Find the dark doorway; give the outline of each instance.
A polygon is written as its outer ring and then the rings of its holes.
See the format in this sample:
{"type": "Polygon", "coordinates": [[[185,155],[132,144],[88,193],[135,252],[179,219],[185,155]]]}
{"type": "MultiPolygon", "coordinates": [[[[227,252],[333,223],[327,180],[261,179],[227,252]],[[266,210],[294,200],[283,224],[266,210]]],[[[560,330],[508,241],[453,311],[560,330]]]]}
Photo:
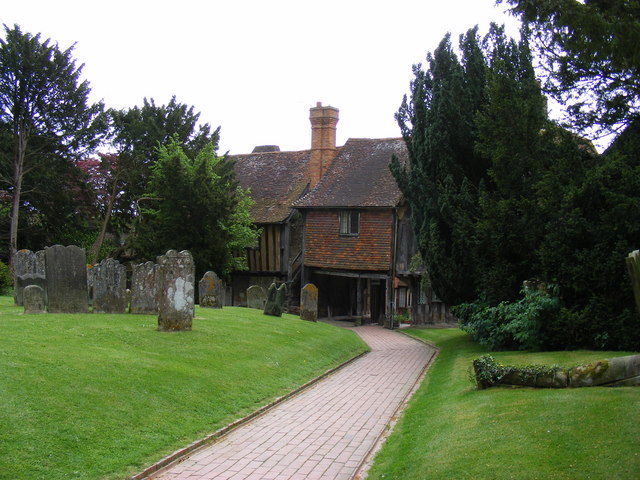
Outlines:
{"type": "Polygon", "coordinates": [[[385,304],[385,288],[381,281],[377,280],[371,281],[371,324],[384,324],[385,304]]]}

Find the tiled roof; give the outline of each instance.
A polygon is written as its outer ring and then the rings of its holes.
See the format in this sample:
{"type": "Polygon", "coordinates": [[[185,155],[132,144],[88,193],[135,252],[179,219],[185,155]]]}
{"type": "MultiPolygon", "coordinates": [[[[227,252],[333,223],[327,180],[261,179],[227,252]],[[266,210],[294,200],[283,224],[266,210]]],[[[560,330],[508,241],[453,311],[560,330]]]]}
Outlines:
{"type": "Polygon", "coordinates": [[[304,194],[308,184],[306,170],[309,159],[309,151],[255,153],[229,156],[235,163],[235,170],[237,179],[243,188],[250,188],[251,196],[255,203],[250,211],[255,223],[279,223],[285,221],[291,211],[291,204],[304,194]]]}
{"type": "Polygon", "coordinates": [[[401,162],[405,162],[408,154],[404,140],[400,139],[349,139],[345,145],[341,148],[331,166],[314,189],[302,198],[294,203],[294,207],[303,208],[346,208],[369,207],[395,207],[400,201],[402,195],[389,169],[389,164],[394,153],[401,162]]]}

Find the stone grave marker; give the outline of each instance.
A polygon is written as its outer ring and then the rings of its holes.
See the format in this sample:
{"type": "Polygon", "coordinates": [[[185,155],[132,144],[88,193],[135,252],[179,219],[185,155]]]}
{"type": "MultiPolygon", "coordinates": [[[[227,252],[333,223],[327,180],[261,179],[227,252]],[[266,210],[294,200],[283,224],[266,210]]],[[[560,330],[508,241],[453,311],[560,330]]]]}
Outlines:
{"type": "Polygon", "coordinates": [[[93,309],[94,313],[126,313],[127,306],[126,285],[126,267],[114,259],[109,258],[102,261],[92,269],[93,273],[93,309]]]}
{"type": "Polygon", "coordinates": [[[181,251],[169,250],[165,255],[158,257],[158,263],[160,283],[158,329],[162,331],[168,331],[191,330],[195,305],[194,301],[195,285],[195,268],[192,256],[188,251],[181,251]]]}
{"type": "Polygon", "coordinates": [[[31,273],[22,275],[16,277],[14,296],[16,305],[23,306],[23,300],[24,288],[30,285],[37,285],[41,287],[45,293],[45,303],[46,301],[46,280],[44,275],[35,273],[31,273]]]}
{"type": "Polygon", "coordinates": [[[287,289],[286,284],[282,283],[277,289],[275,283],[272,283],[268,289],[267,298],[265,305],[264,312],[267,315],[278,316],[280,318],[285,308],[287,289]]]}
{"type": "Polygon", "coordinates": [[[312,321],[316,322],[318,313],[318,288],[314,284],[310,283],[304,286],[301,291],[300,306],[300,318],[304,320],[312,321]]]}
{"type": "Polygon", "coordinates": [[[22,249],[17,251],[14,257],[13,266],[14,294],[14,303],[18,306],[23,306],[22,299],[23,285],[20,284],[18,278],[24,275],[36,273],[36,253],[26,249],[22,249]]]}
{"type": "Polygon", "coordinates": [[[247,290],[247,307],[252,308],[263,310],[265,305],[266,295],[264,288],[258,285],[251,285],[247,290]]]}
{"type": "Polygon", "coordinates": [[[39,314],[46,313],[45,290],[38,285],[33,284],[25,287],[23,293],[24,314],[39,314]]]}
{"type": "Polygon", "coordinates": [[[199,283],[199,304],[201,307],[216,308],[222,308],[225,303],[225,294],[226,288],[224,282],[212,271],[207,271],[199,283]]]}
{"type": "Polygon", "coordinates": [[[86,258],[85,250],[76,246],[67,246],[55,245],[45,249],[45,262],[47,285],[48,312],[53,313],[88,313],[87,277],[86,258]]]}
{"type": "Polygon", "coordinates": [[[159,280],[159,271],[158,266],[154,263],[149,261],[145,263],[133,265],[131,284],[131,298],[130,313],[135,314],[157,314],[159,310],[158,304],[159,280]]]}

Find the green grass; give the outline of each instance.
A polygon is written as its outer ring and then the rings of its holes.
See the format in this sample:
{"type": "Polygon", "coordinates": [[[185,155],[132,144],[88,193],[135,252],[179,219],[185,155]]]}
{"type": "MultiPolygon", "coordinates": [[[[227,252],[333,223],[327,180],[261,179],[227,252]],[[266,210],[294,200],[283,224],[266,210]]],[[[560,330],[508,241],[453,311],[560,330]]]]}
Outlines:
{"type": "MultiPolygon", "coordinates": [[[[589,479],[640,479],[640,387],[563,389],[495,388],[480,391],[468,380],[467,370],[472,360],[486,352],[459,329],[441,330],[410,330],[411,334],[438,345],[441,350],[426,379],[412,399],[389,439],[376,458],[369,479],[589,479]]],[[[520,364],[543,363],[571,366],[604,358],[629,354],[622,352],[569,351],[536,353],[508,352],[492,353],[500,362],[520,364]]]]}
{"type": "Polygon", "coordinates": [[[304,322],[293,316],[269,317],[256,310],[228,307],[221,310],[197,309],[192,332],[164,333],[156,331],[157,317],[145,315],[22,315],[22,308],[13,307],[11,297],[0,297],[0,479],[101,479],[124,478],[170,453],[252,411],[366,349],[365,345],[351,332],[320,323],[304,322]]]}

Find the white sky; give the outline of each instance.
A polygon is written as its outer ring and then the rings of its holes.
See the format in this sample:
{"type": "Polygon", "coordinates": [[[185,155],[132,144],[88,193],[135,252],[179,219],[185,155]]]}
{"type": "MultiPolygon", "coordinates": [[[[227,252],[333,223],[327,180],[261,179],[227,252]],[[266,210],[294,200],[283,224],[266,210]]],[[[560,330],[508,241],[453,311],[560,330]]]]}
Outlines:
{"type": "Polygon", "coordinates": [[[310,2],[303,0],[153,0],[112,0],[104,2],[85,0],[1,0],[0,23],[10,26],[17,22],[23,31],[50,38],[64,50],[76,42],[74,57],[79,65],[84,63],[83,77],[91,83],[93,101],[104,100],[106,107],[121,108],[142,105],[144,97],[153,98],[157,105],[167,104],[172,95],[201,113],[200,122],[221,127],[220,152],[249,153],[255,145],[276,144],[283,150],[302,150],[310,147],[309,109],[319,101],[340,109],[337,141],[340,146],[349,138],[383,138],[401,136],[394,117],[412,77],[411,67],[435,49],[446,32],[451,32],[456,46],[459,35],[478,23],[481,34],[486,33],[490,22],[507,23],[509,34],[517,35],[517,22],[491,0],[325,0],[310,2]]]}

